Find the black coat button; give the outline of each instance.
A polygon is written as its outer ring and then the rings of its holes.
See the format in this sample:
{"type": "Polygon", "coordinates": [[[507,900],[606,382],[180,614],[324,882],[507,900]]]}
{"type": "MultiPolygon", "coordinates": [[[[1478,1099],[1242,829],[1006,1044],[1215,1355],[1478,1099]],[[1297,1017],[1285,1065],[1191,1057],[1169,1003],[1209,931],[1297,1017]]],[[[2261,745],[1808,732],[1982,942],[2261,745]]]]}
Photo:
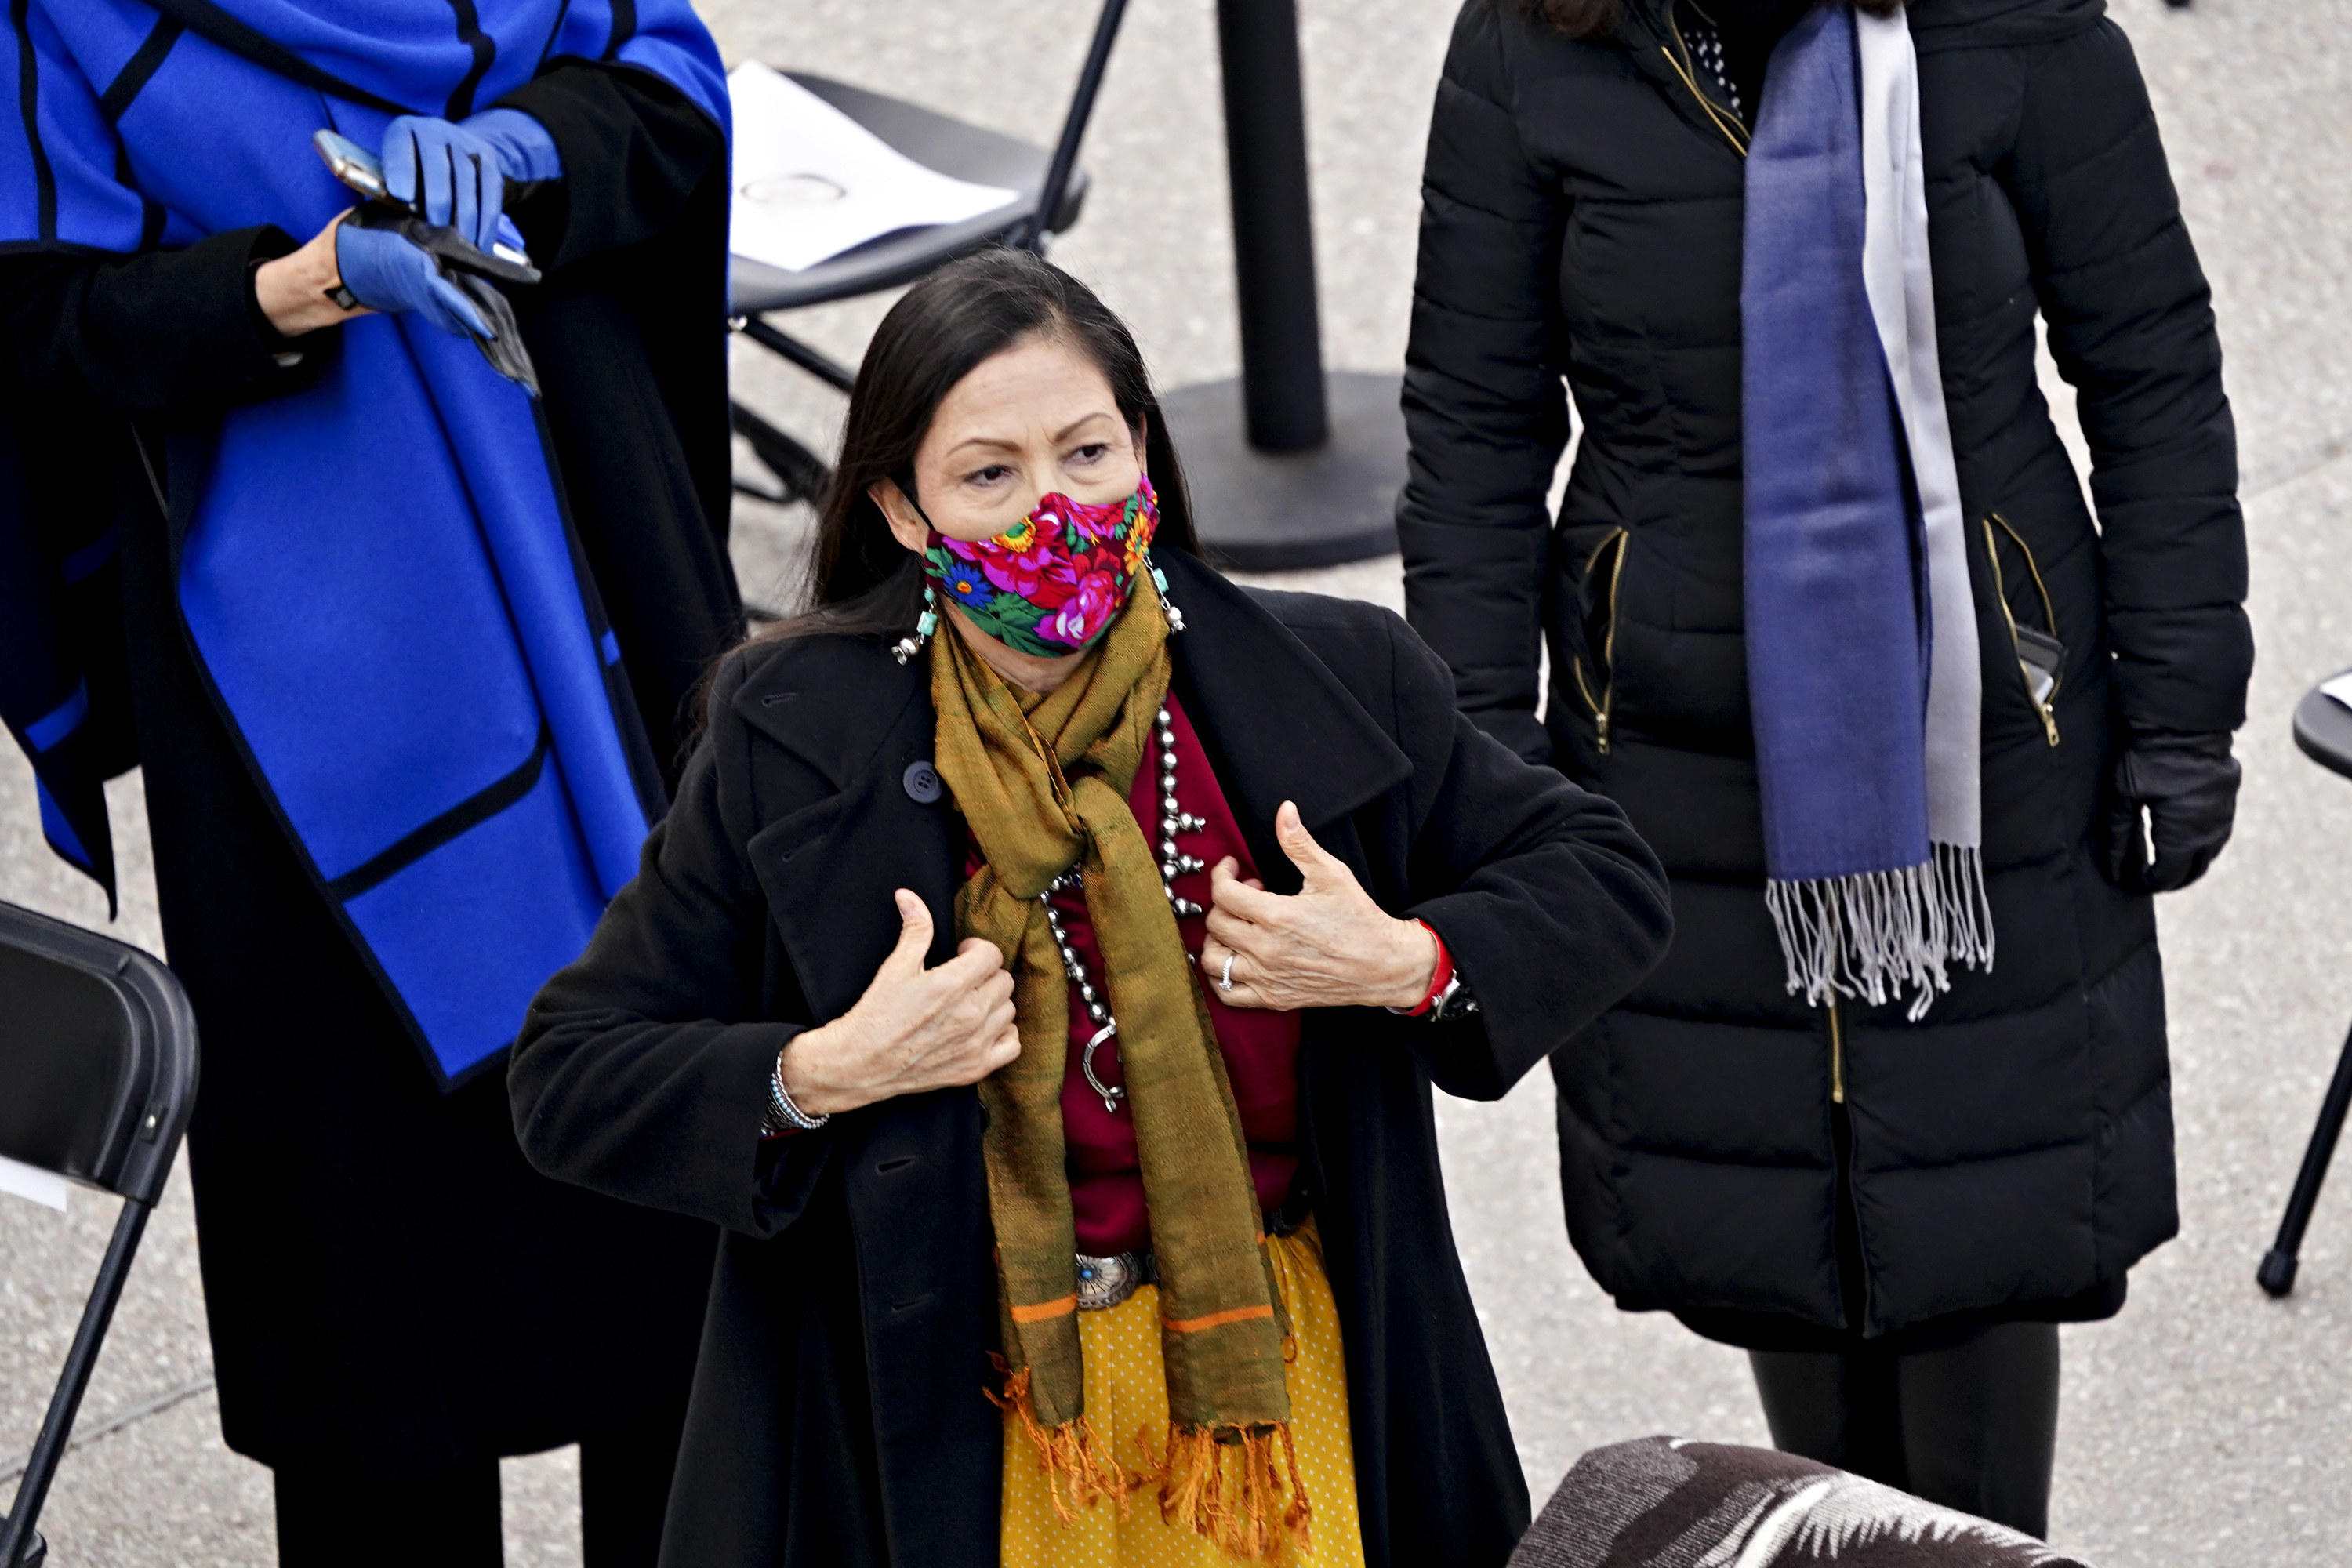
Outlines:
{"type": "Polygon", "coordinates": [[[902,775],[903,787],[911,799],[921,805],[929,805],[938,802],[943,794],[943,784],[930,760],[921,760],[909,764],[902,775]]]}

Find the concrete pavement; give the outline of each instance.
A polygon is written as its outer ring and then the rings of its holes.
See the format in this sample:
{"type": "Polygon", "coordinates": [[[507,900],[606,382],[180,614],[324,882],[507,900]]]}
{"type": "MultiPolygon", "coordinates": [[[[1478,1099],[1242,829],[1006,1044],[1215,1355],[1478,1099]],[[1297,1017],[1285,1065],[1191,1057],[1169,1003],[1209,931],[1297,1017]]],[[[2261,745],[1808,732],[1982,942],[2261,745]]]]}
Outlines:
{"type": "MultiPolygon", "coordinates": [[[[2205,884],[2162,904],[2176,1072],[2184,1234],[2135,1271],[2131,1305],[2114,1323],[2069,1330],[2053,1536],[2109,1568],[2352,1562],[2352,1188],[2323,1198],[2294,1298],[2273,1304],[2251,1282],[2352,1009],[2352,789],[2294,752],[2286,716],[2306,686],[2352,661],[2352,369],[2342,257],[2352,232],[2352,2],[2205,0],[2179,14],[2153,0],[2116,0],[2156,94],[2184,205],[2214,282],[2243,452],[2260,666],[2241,751],[2247,774],[2237,838],[2205,884]]],[[[1442,1133],[1462,1248],[1538,1498],[1586,1446],[1655,1431],[1763,1441],[1742,1359],[1655,1315],[1622,1315],[1586,1280],[1561,1236],[1548,1079],[1539,1074],[1497,1106],[1441,1102],[1442,1133]]],[[[151,1232],[45,1524],[69,1568],[268,1563],[272,1546],[267,1473],[220,1447],[184,1179],[151,1232]]],[[[1140,0],[1130,16],[1085,160],[1097,181],[1085,222],[1055,252],[1128,314],[1167,386],[1232,374],[1236,363],[1212,5],[1205,0],[1140,0]]],[[[1334,366],[1391,371],[1401,363],[1426,106],[1453,9],[1446,0],[1302,0],[1327,353],[1334,366]]],[[[1049,138],[1092,20],[1085,0],[705,0],[725,50],[870,83],[1035,141],[1049,138]]],[[[0,1197],[0,1479],[26,1447],[111,1215],[81,1194],[68,1219],[0,1197]]],[[[0,758],[0,896],[102,925],[104,902],[38,845],[28,778],[13,752],[0,758]]],[[[576,1564],[576,1471],[569,1451],[508,1464],[509,1562],[576,1564]]],[[[746,591],[781,601],[804,517],[747,505],[738,518],[746,591]]],[[[814,438],[837,423],[839,400],[760,357],[738,363],[744,395],[814,438]]],[[[128,889],[120,932],[160,952],[135,776],[111,791],[128,889]]],[[[852,359],[881,308],[874,301],[811,313],[808,335],[852,359]]],[[[1303,584],[1399,603],[1393,560],[1311,575],[1303,584]]]]}

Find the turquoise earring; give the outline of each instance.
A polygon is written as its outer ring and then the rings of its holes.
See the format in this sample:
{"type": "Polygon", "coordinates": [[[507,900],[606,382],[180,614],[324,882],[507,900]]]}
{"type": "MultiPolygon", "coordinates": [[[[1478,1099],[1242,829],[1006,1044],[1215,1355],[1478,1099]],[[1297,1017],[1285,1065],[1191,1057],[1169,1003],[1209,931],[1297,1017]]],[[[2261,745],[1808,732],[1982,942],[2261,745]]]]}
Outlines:
{"type": "Polygon", "coordinates": [[[933,590],[927,581],[924,590],[924,606],[912,635],[903,637],[889,649],[898,665],[905,666],[914,655],[919,652],[937,628],[938,618],[933,590]]]}
{"type": "Polygon", "coordinates": [[[1152,559],[1148,549],[1144,552],[1144,560],[1159,595],[1171,633],[1181,633],[1185,628],[1185,623],[1181,613],[1170,597],[1169,583],[1164,573],[1152,559]]]}

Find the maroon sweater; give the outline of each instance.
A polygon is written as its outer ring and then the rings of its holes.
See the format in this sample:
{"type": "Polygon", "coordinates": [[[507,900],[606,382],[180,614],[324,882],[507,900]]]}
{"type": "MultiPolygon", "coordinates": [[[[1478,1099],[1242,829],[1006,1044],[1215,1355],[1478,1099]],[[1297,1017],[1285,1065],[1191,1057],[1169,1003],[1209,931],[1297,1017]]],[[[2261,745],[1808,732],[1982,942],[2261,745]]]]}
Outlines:
{"type": "MultiPolygon", "coordinates": [[[[1108,1112],[1083,1075],[1084,1047],[1095,1029],[1074,984],[1069,992],[1070,1028],[1062,1106],[1077,1247],[1093,1257],[1148,1247],[1150,1236],[1133,1119],[1124,1101],[1108,1112]]],[[[1297,1013],[1228,1008],[1213,983],[1202,986],[1247,1144],[1253,1183],[1263,1211],[1280,1206],[1297,1164],[1297,1056],[1301,1026],[1297,1013]]],[[[1180,808],[1206,821],[1207,827],[1178,836],[1179,849],[1212,868],[1230,854],[1245,879],[1258,875],[1254,860],[1195,731],[1172,690],[1166,699],[1175,734],[1180,808]]],[[[1105,972],[1081,894],[1066,891],[1053,896],[1055,908],[1091,978],[1105,972]]],[[[1156,788],[1160,762],[1155,738],[1131,786],[1129,804],[1148,841],[1156,842],[1160,816],[1156,788]]],[[[1094,1070],[1106,1086],[1124,1084],[1116,1038],[1097,1049],[1094,1070]]],[[[1210,875],[1206,869],[1177,878],[1178,895],[1204,906],[1210,903],[1210,875]]],[[[1196,963],[1207,933],[1203,915],[1178,920],[1184,948],[1196,963]]],[[[976,850],[965,874],[977,868],[976,850]]]]}
{"type": "MultiPolygon", "coordinates": [[[[1078,1248],[1088,1255],[1105,1256],[1148,1247],[1150,1240],[1133,1118],[1124,1100],[1108,1113],[1080,1069],[1084,1045],[1095,1031],[1075,987],[1070,991],[1070,1040],[1061,1103],[1078,1248]]],[[[1297,1057],[1301,1023],[1297,1014],[1226,1008],[1211,975],[1202,986],[1235,1099],[1260,1207],[1270,1210],[1282,1204],[1297,1163],[1297,1057]]],[[[1255,877],[1256,868],[1196,733],[1172,691],[1166,700],[1175,734],[1180,808],[1207,821],[1206,828],[1178,836],[1179,849],[1213,867],[1228,854],[1239,860],[1242,878],[1255,877]]],[[[1154,741],[1136,775],[1129,804],[1148,841],[1157,844],[1160,822],[1158,744],[1154,741]]],[[[1104,969],[1080,894],[1068,890],[1053,898],[1071,941],[1097,982],[1104,969]]],[[[1124,1082],[1115,1038],[1096,1052],[1096,1075],[1109,1086],[1124,1082]]],[[[1210,901],[1210,875],[1204,870],[1177,878],[1178,894],[1205,907],[1210,901]]],[[[1177,922],[1186,951],[1196,962],[1206,936],[1204,916],[1190,916],[1177,922]]]]}

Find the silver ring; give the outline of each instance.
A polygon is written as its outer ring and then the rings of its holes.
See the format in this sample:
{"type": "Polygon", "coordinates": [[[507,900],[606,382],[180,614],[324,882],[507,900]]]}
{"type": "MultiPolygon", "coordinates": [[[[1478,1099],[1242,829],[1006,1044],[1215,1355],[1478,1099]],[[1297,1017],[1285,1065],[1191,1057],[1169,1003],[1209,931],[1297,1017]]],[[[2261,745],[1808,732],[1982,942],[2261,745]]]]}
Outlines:
{"type": "Polygon", "coordinates": [[[1221,990],[1230,993],[1234,989],[1233,981],[1233,969],[1237,954],[1230,951],[1223,963],[1222,975],[1218,983],[1221,990]]]}

